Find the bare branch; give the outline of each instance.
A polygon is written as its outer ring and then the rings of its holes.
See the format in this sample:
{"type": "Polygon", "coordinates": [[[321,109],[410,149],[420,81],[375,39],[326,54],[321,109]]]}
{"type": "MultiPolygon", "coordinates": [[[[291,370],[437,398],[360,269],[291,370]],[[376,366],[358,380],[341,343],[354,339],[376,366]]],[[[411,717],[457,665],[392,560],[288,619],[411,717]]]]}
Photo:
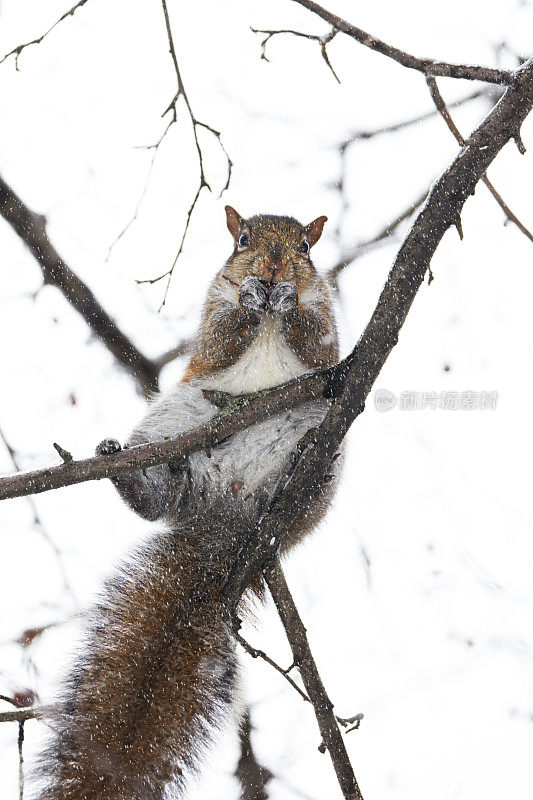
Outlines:
{"type": "Polygon", "coordinates": [[[55,442],[53,444],[54,449],[57,451],[61,458],[64,463],[69,463],[73,461],[73,457],[71,453],[63,448],[62,446],[55,442]]]}
{"type": "Polygon", "coordinates": [[[0,722],[16,722],[18,723],[33,719],[41,719],[53,715],[56,710],[54,706],[35,706],[33,707],[16,709],[16,710],[5,712],[0,712],[0,722]]]}
{"type": "MultiPolygon", "coordinates": [[[[298,666],[296,660],[285,670],[262,650],[254,647],[239,633],[240,625],[240,620],[236,618],[233,632],[236,639],[246,652],[253,658],[260,658],[271,666],[287,680],[305,702],[311,702],[308,696],[296,683],[289,674],[294,667],[298,666]]],[[[343,726],[346,734],[359,728],[360,723],[364,716],[363,714],[359,713],[351,717],[347,718],[336,716],[335,718],[339,724],[343,726]]]]}
{"type": "Polygon", "coordinates": [[[406,68],[413,69],[421,72],[425,75],[429,75],[461,79],[478,80],[486,82],[507,85],[511,84],[513,72],[482,66],[453,64],[425,58],[418,58],[386,43],[328,11],[312,0],[292,0],[320,17],[335,29],[349,36],[365,46],[392,59],[406,68]]]}
{"type": "MultiPolygon", "coordinates": [[[[329,270],[328,276],[333,286],[338,289],[338,278],[340,274],[347,266],[360,257],[365,255],[379,246],[386,244],[402,222],[411,217],[416,209],[421,205],[427,195],[425,191],[395,218],[386,224],[379,232],[369,239],[358,242],[347,250],[343,255],[329,270]]],[[[347,211],[348,203],[344,190],[346,169],[346,157],[352,145],[358,142],[367,141],[379,135],[394,133],[427,120],[437,115],[439,110],[434,109],[426,113],[379,128],[368,130],[356,130],[338,144],[340,163],[339,176],[335,185],[340,195],[343,211],[347,211]]],[[[489,97],[486,88],[472,93],[456,101],[453,105],[457,107],[482,97],[489,97]]],[[[337,230],[340,230],[340,217],[337,230]]],[[[499,87],[494,88],[499,92],[499,87]]]]}
{"type": "Polygon", "coordinates": [[[156,390],[158,385],[158,373],[153,363],[139,351],[118,327],[97,300],[90,290],[67,265],[55,249],[46,232],[46,218],[30,210],[0,176],[0,214],[4,217],[30,250],[41,268],[45,284],[53,285],[61,291],[65,297],[81,315],[89,327],[111,352],[119,364],[136,378],[144,394],[148,394],[156,390]]]}
{"type": "MultiPolygon", "coordinates": [[[[461,147],[465,145],[465,140],[458,129],[451,116],[447,106],[438,88],[436,80],[431,76],[425,76],[431,96],[435,104],[436,108],[461,147]]],[[[505,214],[508,222],[515,224],[519,229],[529,240],[533,242],[533,235],[521,222],[503,199],[486,175],[483,175],[481,179],[505,214]]],[[[522,143],[519,134],[515,134],[515,141],[520,142],[519,149],[520,153],[525,155],[525,148],[522,143]]],[[[459,222],[458,230],[461,239],[462,237],[462,230],[459,222]]]]}
{"type": "MultiPolygon", "coordinates": [[[[157,359],[153,361],[141,353],[110,317],[91,291],[62,259],[48,237],[46,230],[46,218],[30,210],[0,175],[0,213],[28,248],[40,266],[45,284],[53,285],[60,290],[67,301],[78,311],[97,338],[105,345],[115,358],[118,364],[134,378],[141,393],[147,397],[157,390],[160,370],[172,359],[169,353],[163,355],[161,361],[157,359]]],[[[172,351],[182,355],[181,344],[172,351]]]]}
{"type": "Polygon", "coordinates": [[[398,216],[386,224],[379,232],[369,239],[358,242],[343,254],[342,258],[331,267],[328,272],[328,278],[335,286],[341,272],[350,264],[357,259],[381,245],[386,243],[391,236],[403,222],[411,217],[418,208],[422,205],[428,194],[428,190],[424,190],[422,194],[409,204],[405,210],[401,212],[398,216]]]}
{"type": "MultiPolygon", "coordinates": [[[[263,417],[321,395],[328,386],[335,402],[302,460],[306,468],[298,468],[288,483],[305,505],[321,482],[325,464],[334,456],[348,427],[363,409],[365,400],[381,368],[397,340],[404,319],[429,267],[431,259],[445,231],[456,223],[465,202],[500,149],[517,134],[533,103],[533,59],[515,71],[513,84],[469,139],[459,156],[434,185],[422,210],[399,251],[375,311],[357,348],[339,366],[292,381],[285,385],[237,402],[237,411],[217,417],[210,423],[166,442],[150,444],[103,457],[65,464],[27,474],[0,479],[0,499],[44,491],[62,486],[119,474],[132,469],[166,462],[214,445],[230,435],[263,417]]],[[[261,567],[265,553],[272,554],[271,537],[279,538],[268,514],[259,537],[249,544],[250,558],[244,560],[245,572],[236,568],[228,579],[228,596],[232,602],[237,600],[250,579],[261,567]]],[[[281,500],[289,522],[297,511],[294,504],[281,500]]]]}
{"type": "Polygon", "coordinates": [[[129,220],[108,247],[106,258],[106,263],[108,262],[115,247],[122,239],[138,217],[139,212],[144,199],[147,193],[156,158],[159,148],[169,129],[176,119],[170,119],[158,141],[153,145],[148,146],[146,149],[152,150],[150,162],[146,176],[144,185],[133,214],[129,220]]]}
{"type": "MultiPolygon", "coordinates": [[[[174,97],[161,116],[171,113],[171,119],[155,147],[156,152],[172,124],[177,121],[177,102],[182,98],[186,106],[190,118],[199,166],[199,183],[194,197],[187,213],[185,225],[177,253],[171,266],[167,271],[155,278],[136,281],[140,284],[146,283],[153,284],[167,277],[166,286],[161,304],[160,309],[165,305],[173,273],[177,262],[182,252],[192,216],[203,188],[211,191],[211,187],[207,181],[204,166],[203,154],[198,136],[198,127],[206,129],[216,138],[226,158],[227,164],[227,181],[220,194],[224,192],[229,186],[233,164],[222,142],[221,133],[208,124],[197,119],[194,113],[186,90],[181,75],[174,44],[166,0],[161,0],[162,4],[170,55],[173,61],[177,82],[177,91],[174,97]]],[[[153,159],[150,170],[153,165],[153,159]]]]}
{"type": "Polygon", "coordinates": [[[255,756],[251,740],[252,727],[249,708],[246,713],[240,727],[239,734],[241,751],[235,774],[241,785],[241,800],[268,800],[268,795],[266,788],[269,781],[275,776],[258,762],[255,756]]]}
{"type": "Polygon", "coordinates": [[[333,710],[333,706],[325,690],[309,646],[306,631],[284,577],[280,566],[278,562],[265,571],[265,577],[287,635],[293,655],[308,694],[314,708],[319,728],[325,746],[329,752],[342,793],[345,800],[362,800],[362,795],[353,771],[333,710]]]}
{"type": "Polygon", "coordinates": [[[192,342],[185,339],[177,345],[164,353],[156,359],[156,363],[160,369],[161,369],[169,363],[187,354],[192,347],[192,342]]]}
{"type": "Polygon", "coordinates": [[[73,16],[77,9],[78,9],[86,4],[87,0],[79,0],[75,5],[66,12],[43,34],[39,37],[35,39],[17,46],[0,59],[0,64],[12,55],[15,55],[15,62],[16,70],[19,71],[18,62],[19,56],[24,49],[32,45],[41,43],[55,28],[57,26],[69,16],[73,16]]]}
{"type": "Polygon", "coordinates": [[[24,730],[24,722],[23,720],[19,722],[19,728],[17,744],[18,748],[19,764],[19,800],[23,800],[24,794],[24,771],[23,767],[24,763],[23,754],[24,730]]]}
{"type": "Polygon", "coordinates": [[[329,33],[324,36],[309,34],[289,29],[275,30],[256,29],[251,27],[252,32],[256,33],[267,34],[261,43],[261,60],[270,61],[266,55],[266,47],[271,38],[278,35],[287,34],[318,42],[320,46],[322,56],[327,65],[339,85],[341,82],[330,61],[327,51],[327,45],[331,42],[338,32],[334,27],[329,33]]]}
{"type": "Polygon", "coordinates": [[[283,676],[298,693],[304,701],[309,702],[309,698],[290,676],[289,673],[293,665],[291,665],[288,669],[284,669],[272,659],[262,650],[252,647],[247,641],[239,632],[238,627],[241,621],[237,620],[237,624],[234,630],[234,636],[246,652],[253,658],[261,658],[283,676]]]}
{"type": "Polygon", "coordinates": [[[296,459],[287,465],[286,480],[238,555],[225,583],[225,593],[231,608],[235,608],[250,580],[274,558],[289,526],[314,500],[322,485],[324,478],[348,428],[364,409],[366,399],[382,367],[396,343],[405,318],[430,266],[431,260],[446,230],[457,223],[464,204],[502,147],[516,135],[533,105],[533,58],[514,73],[513,83],[486,118],[472,134],[452,164],[434,184],[425,203],[397,255],[375,310],[356,349],[345,359],[337,373],[338,383],[329,387],[334,401],[320,428],[310,430],[300,443],[296,459]]]}
{"type": "MultiPolygon", "coordinates": [[[[293,380],[284,385],[250,395],[244,398],[232,398],[231,402],[235,410],[230,413],[227,408],[208,423],[169,440],[130,448],[117,453],[70,462],[47,468],[0,478],[0,500],[39,493],[89,480],[96,480],[121,474],[139,468],[144,468],[180,459],[200,450],[211,448],[233,434],[264,418],[322,395],[326,387],[339,367],[334,367],[293,380]]],[[[218,406],[221,402],[221,393],[207,391],[203,393],[218,406]]]]}
{"type": "MultiPolygon", "coordinates": [[[[418,124],[434,117],[439,112],[436,108],[422,114],[388,125],[379,128],[366,130],[362,129],[354,131],[338,145],[339,150],[343,151],[356,141],[365,141],[381,135],[397,132],[418,124]]],[[[450,104],[450,108],[457,108],[480,98],[488,98],[487,90],[481,89],[457,100],[450,104]]]]}
{"type": "MultiPolygon", "coordinates": [[[[34,526],[39,532],[53,553],[62,579],[64,591],[72,597],[74,596],[65,565],[63,555],[60,549],[50,536],[44,525],[38,512],[37,506],[32,497],[27,497],[27,501],[31,510],[34,526]]],[[[10,457],[12,463],[15,470],[20,471],[20,465],[15,450],[6,437],[1,427],[0,430],[0,439],[3,443],[10,457]]]]}

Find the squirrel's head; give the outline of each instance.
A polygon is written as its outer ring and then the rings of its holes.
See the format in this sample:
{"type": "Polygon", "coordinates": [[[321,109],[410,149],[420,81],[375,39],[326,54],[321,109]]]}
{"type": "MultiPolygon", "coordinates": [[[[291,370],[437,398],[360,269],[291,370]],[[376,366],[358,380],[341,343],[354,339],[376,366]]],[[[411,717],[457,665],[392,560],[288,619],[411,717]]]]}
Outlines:
{"type": "Polygon", "coordinates": [[[319,240],[327,217],[322,216],[305,226],[292,217],[269,215],[257,215],[245,220],[232,206],[226,206],[227,226],[234,240],[234,250],[228,262],[233,279],[240,284],[245,277],[253,275],[270,284],[287,281],[293,282],[301,288],[311,281],[316,273],[310,257],[310,249],[319,240]]]}

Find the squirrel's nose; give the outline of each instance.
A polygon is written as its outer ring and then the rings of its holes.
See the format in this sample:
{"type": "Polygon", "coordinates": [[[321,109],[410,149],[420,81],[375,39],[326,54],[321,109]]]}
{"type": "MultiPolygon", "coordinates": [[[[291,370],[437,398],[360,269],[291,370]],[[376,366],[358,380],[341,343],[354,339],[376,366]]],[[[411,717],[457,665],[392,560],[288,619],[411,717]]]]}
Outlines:
{"type": "Polygon", "coordinates": [[[273,279],[277,272],[281,272],[287,266],[286,260],[278,259],[273,260],[269,259],[265,259],[264,264],[266,270],[270,273],[273,279]]]}

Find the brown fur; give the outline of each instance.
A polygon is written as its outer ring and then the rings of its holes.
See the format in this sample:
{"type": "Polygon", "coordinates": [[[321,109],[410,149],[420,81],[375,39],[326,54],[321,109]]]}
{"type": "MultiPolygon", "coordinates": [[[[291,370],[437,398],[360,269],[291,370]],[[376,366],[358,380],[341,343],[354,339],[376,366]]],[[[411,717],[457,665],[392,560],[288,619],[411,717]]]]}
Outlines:
{"type": "Polygon", "coordinates": [[[284,316],[283,325],[285,340],[305,365],[311,368],[332,364],[338,359],[338,347],[335,323],[327,286],[317,273],[309,255],[299,252],[304,238],[314,245],[320,236],[326,217],[320,217],[308,226],[303,226],[294,218],[262,215],[245,220],[229,207],[228,226],[234,237],[234,251],[211,285],[204,308],[197,344],[184,376],[185,381],[223,370],[235,364],[255,338],[259,320],[242,307],[231,307],[220,300],[221,289],[233,286],[236,293],[245,276],[253,275],[271,286],[281,282],[294,282],[299,296],[314,289],[319,299],[310,306],[301,304],[284,316]],[[244,233],[249,237],[249,247],[239,248],[239,238],[244,233]]]}
{"type": "Polygon", "coordinates": [[[73,672],[66,698],[66,712],[56,723],[63,732],[51,745],[43,758],[47,787],[40,797],[44,800],[150,800],[162,797],[168,781],[180,782],[183,769],[189,771],[202,750],[204,735],[202,719],[215,726],[233,694],[235,667],[229,624],[219,593],[220,578],[231,555],[224,520],[211,519],[209,531],[191,522],[175,533],[162,533],[135,558],[107,588],[104,600],[96,612],[92,632],[79,666],[73,672]],[[224,549],[217,543],[224,540],[224,549]]]}
{"type": "MultiPolygon", "coordinates": [[[[187,482],[187,471],[162,465],[132,472],[113,480],[128,505],[147,519],[165,519],[169,527],[141,548],[108,585],[88,624],[87,640],[70,675],[65,691],[64,712],[54,720],[55,735],[42,757],[39,775],[44,787],[40,800],[163,800],[169,783],[179,792],[186,773],[195,770],[211,730],[228,717],[236,689],[236,663],[231,625],[222,597],[222,582],[268,498],[257,488],[251,507],[240,501],[245,483],[237,476],[228,475],[228,495],[213,496],[202,511],[202,489],[195,492],[187,482]]],[[[256,314],[236,304],[240,284],[246,276],[255,276],[271,287],[280,282],[294,283],[298,293],[298,305],[281,316],[280,334],[303,364],[311,368],[333,363],[338,357],[336,330],[327,288],[301,246],[305,239],[312,245],[320,238],[325,216],[305,226],[288,217],[258,216],[245,220],[228,206],[228,226],[234,238],[234,251],[209,288],[196,349],[183,380],[217,373],[236,363],[254,339],[260,322],[256,314]],[[249,238],[246,246],[239,243],[243,232],[249,238]]],[[[285,553],[319,523],[329,503],[334,485],[327,483],[318,488],[312,503],[302,509],[286,534],[281,550],[285,553]]],[[[106,439],[100,453],[115,452],[120,443],[106,439]]],[[[258,576],[249,589],[261,595],[262,583],[258,576]]],[[[144,441],[145,432],[132,435],[131,442],[144,441]]],[[[246,600],[242,600],[238,612],[245,610],[246,600]]]]}

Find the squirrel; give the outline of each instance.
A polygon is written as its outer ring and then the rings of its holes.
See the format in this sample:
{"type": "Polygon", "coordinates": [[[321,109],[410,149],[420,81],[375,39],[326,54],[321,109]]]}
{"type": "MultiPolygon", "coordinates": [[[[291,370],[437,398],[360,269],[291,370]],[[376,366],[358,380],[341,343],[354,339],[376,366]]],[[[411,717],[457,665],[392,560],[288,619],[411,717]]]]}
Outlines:
{"type": "MultiPolygon", "coordinates": [[[[145,520],[159,520],[165,525],[134,553],[107,583],[87,622],[84,643],[63,689],[63,699],[53,725],[55,733],[38,761],[41,800],[156,800],[183,795],[187,775],[195,773],[214,731],[233,716],[239,722],[238,664],[231,620],[222,595],[222,583],[241,546],[268,503],[286,459],[308,429],[321,423],[329,407],[326,400],[319,398],[256,423],[219,444],[211,453],[197,452],[177,464],[165,464],[111,478],[123,500],[145,520]]],[[[161,440],[199,426],[215,415],[219,409],[203,396],[202,389],[216,389],[237,395],[271,387],[338,360],[338,339],[329,289],[311,262],[310,250],[320,237],[327,218],[322,215],[306,226],[287,216],[259,215],[246,219],[226,205],[227,226],[235,242],[232,253],[209,287],[194,351],[180,383],[155,400],[130,437],[125,447],[161,440]]],[[[303,509],[285,536],[282,553],[302,539],[321,519],[334,492],[328,480],[311,508],[303,509]]],[[[99,444],[95,453],[102,455],[122,450],[120,442],[108,438],[99,444]]],[[[255,584],[247,594],[260,591],[255,584]]]]}

